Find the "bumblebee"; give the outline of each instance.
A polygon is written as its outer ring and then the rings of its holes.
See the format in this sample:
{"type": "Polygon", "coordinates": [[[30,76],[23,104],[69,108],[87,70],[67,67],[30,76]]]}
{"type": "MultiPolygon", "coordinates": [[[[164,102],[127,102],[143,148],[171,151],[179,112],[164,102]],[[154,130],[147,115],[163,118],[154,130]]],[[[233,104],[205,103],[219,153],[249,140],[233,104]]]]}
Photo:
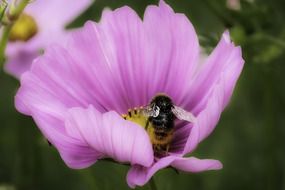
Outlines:
{"type": "Polygon", "coordinates": [[[135,108],[134,110],[129,110],[128,115],[122,115],[126,119],[135,122],[140,125],[144,127],[148,134],[153,147],[154,153],[159,156],[160,155],[167,155],[173,138],[174,128],[174,123],[176,119],[185,120],[185,121],[194,122],[195,118],[192,114],[179,107],[174,105],[170,97],[164,94],[158,94],[151,100],[150,104],[144,107],[140,107],[139,109],[135,108]]]}

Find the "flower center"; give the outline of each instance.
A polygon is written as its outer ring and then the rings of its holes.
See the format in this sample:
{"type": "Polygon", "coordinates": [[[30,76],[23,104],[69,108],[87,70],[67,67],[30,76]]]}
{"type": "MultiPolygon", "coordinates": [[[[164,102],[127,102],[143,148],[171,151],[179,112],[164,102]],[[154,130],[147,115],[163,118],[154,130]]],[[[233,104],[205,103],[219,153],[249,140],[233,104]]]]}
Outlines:
{"type": "Polygon", "coordinates": [[[137,108],[131,109],[128,110],[128,114],[123,114],[122,117],[126,120],[133,122],[141,126],[141,127],[146,128],[147,123],[148,119],[148,117],[144,115],[142,111],[143,110],[142,106],[141,108],[137,108]]]}
{"type": "Polygon", "coordinates": [[[24,13],[20,15],[20,16],[14,24],[10,32],[9,41],[15,42],[13,41],[27,41],[37,34],[38,30],[37,24],[33,17],[32,17],[29,15],[24,13]]]}

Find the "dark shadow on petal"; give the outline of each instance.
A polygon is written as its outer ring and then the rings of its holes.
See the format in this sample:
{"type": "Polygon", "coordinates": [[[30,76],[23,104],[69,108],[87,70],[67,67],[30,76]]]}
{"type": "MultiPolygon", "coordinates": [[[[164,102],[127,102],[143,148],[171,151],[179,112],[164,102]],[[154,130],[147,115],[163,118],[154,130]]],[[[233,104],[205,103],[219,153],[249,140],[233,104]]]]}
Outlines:
{"type": "Polygon", "coordinates": [[[188,138],[191,132],[192,124],[187,123],[189,122],[181,121],[177,121],[175,125],[175,128],[173,136],[173,140],[170,147],[170,153],[181,154],[183,151],[188,138]]]}

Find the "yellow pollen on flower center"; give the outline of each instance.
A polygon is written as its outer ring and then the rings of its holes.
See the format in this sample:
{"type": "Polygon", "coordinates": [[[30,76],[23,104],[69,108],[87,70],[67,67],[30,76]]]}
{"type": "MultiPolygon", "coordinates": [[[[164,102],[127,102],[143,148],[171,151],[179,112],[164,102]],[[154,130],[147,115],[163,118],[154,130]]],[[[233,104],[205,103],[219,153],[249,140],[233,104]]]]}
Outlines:
{"type": "Polygon", "coordinates": [[[150,140],[150,141],[154,146],[154,144],[158,144],[161,143],[156,140],[155,130],[154,127],[152,123],[148,121],[148,117],[144,115],[143,111],[143,107],[141,107],[139,108],[129,109],[128,112],[128,114],[123,114],[122,117],[126,120],[133,122],[137,124],[145,129],[149,136],[150,140]]]}
{"type": "Polygon", "coordinates": [[[133,108],[135,109],[130,109],[128,110],[128,114],[123,114],[122,117],[126,120],[133,122],[139,125],[144,128],[146,127],[148,118],[144,115],[143,116],[142,109],[143,108],[133,108]]]}
{"type": "Polygon", "coordinates": [[[27,14],[24,13],[20,15],[20,16],[17,20],[12,27],[9,37],[9,41],[13,41],[11,42],[18,41],[27,41],[37,34],[38,30],[38,27],[36,22],[34,18],[31,16],[27,14]]]}

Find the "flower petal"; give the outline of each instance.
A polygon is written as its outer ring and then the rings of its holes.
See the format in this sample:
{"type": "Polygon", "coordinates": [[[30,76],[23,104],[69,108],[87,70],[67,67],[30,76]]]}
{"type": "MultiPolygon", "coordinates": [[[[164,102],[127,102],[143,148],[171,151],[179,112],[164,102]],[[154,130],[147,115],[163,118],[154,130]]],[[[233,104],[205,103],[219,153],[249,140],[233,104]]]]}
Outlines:
{"type": "Polygon", "coordinates": [[[148,6],[144,15],[144,29],[145,27],[148,42],[145,47],[146,51],[145,53],[144,72],[141,74],[144,79],[142,88],[147,89],[148,98],[150,98],[160,92],[168,94],[178,106],[183,98],[187,98],[186,90],[185,86],[192,80],[194,71],[195,71],[198,63],[199,45],[195,30],[191,23],[184,14],[180,14],[174,13],[172,9],[164,1],[160,1],[159,6],[148,6]]]}
{"type": "MultiPolygon", "coordinates": [[[[52,131],[56,130],[65,135],[65,131],[64,122],[67,110],[73,107],[86,107],[91,103],[100,107],[93,99],[93,95],[90,95],[92,88],[86,88],[85,83],[82,81],[81,74],[76,72],[77,70],[69,66],[74,64],[74,62],[67,52],[61,48],[57,47],[49,49],[45,54],[45,55],[37,59],[30,71],[24,74],[21,79],[21,86],[16,96],[16,106],[19,111],[25,114],[33,116],[34,120],[43,121],[37,123],[39,127],[46,137],[56,146],[61,143],[60,140],[62,138],[56,139],[56,135],[52,135],[52,131]],[[47,117],[54,118],[59,122],[51,126],[45,121],[47,117]]],[[[116,132],[120,135],[117,137],[130,133],[127,139],[130,147],[135,142],[136,142],[136,146],[141,146],[142,148],[148,145],[148,149],[143,153],[153,156],[152,148],[150,144],[149,137],[143,129],[137,126],[132,126],[129,132],[123,133],[116,132]],[[142,138],[138,134],[137,138],[139,141],[130,141],[139,133],[143,133],[142,138]],[[141,132],[137,132],[137,130],[141,130],[141,132]],[[148,151],[152,151],[150,155],[148,151]]],[[[119,157],[118,159],[123,161],[131,156],[133,156],[131,162],[136,163],[140,162],[136,155],[141,155],[136,153],[135,155],[124,155],[128,157],[119,157]]],[[[151,161],[150,163],[142,162],[143,165],[151,164],[152,163],[151,157],[143,156],[151,161]]],[[[125,150],[127,144],[122,144],[121,151],[125,150]]],[[[121,117],[117,116],[121,120],[130,126],[128,122],[124,121],[121,117]]],[[[100,111],[105,111],[102,107],[100,111]]]]}
{"type": "MultiPolygon", "coordinates": [[[[148,104],[155,94],[162,92],[169,94],[175,102],[179,102],[185,91],[184,85],[191,79],[192,74],[196,67],[199,50],[197,36],[193,27],[185,15],[179,14],[175,14],[168,5],[161,1],[159,7],[155,6],[148,7],[145,14],[143,23],[133,10],[128,7],[119,8],[114,11],[105,10],[99,24],[89,22],[85,27],[83,31],[74,34],[74,38],[68,44],[69,50],[71,55],[75,55],[74,59],[82,62],[82,70],[92,76],[89,80],[98,82],[97,86],[103,86],[104,89],[96,87],[95,89],[102,89],[98,93],[104,94],[105,90],[113,91],[116,95],[110,101],[122,102],[122,106],[119,108],[112,107],[113,103],[104,104],[110,110],[114,109],[122,113],[129,108],[148,104]],[[174,86],[179,89],[176,91],[171,90],[174,86]],[[101,85],[103,80],[105,84],[101,85]],[[97,69],[89,69],[93,67],[97,69]],[[109,89],[105,89],[106,85],[109,89]],[[180,76],[177,77],[178,72],[180,76]]],[[[108,99],[108,95],[101,98],[108,99]]]]}
{"type": "Polygon", "coordinates": [[[69,167],[78,168],[87,167],[96,161],[100,156],[94,149],[90,148],[87,144],[72,138],[66,134],[64,123],[67,110],[74,106],[88,106],[90,102],[84,103],[84,98],[87,92],[86,89],[83,89],[70,81],[61,80],[72,74],[72,72],[65,62],[71,61],[66,54],[66,52],[56,48],[51,48],[46,55],[37,59],[30,70],[23,75],[21,79],[21,86],[17,93],[15,100],[17,110],[24,114],[32,116],[33,118],[44,135],[59,151],[63,159],[69,167]],[[68,70],[69,72],[65,73],[61,71],[68,70]],[[52,51],[57,53],[51,53],[52,51]],[[59,57],[56,55],[62,55],[59,57]]]}
{"type": "Polygon", "coordinates": [[[32,64],[32,60],[36,58],[39,54],[39,51],[45,48],[49,45],[55,42],[63,41],[66,35],[65,26],[89,6],[93,2],[90,0],[86,0],[74,1],[70,2],[69,0],[47,0],[37,0],[29,4],[25,9],[25,13],[28,14],[34,18],[38,26],[38,33],[32,38],[26,42],[9,42],[6,51],[7,56],[8,60],[5,66],[7,72],[19,79],[23,72],[28,70],[32,64]],[[29,57],[24,57],[24,55],[29,57]]]}
{"type": "MultiPolygon", "coordinates": [[[[171,153],[182,154],[184,150],[184,148],[190,134],[191,134],[191,130],[193,126],[193,124],[188,125],[190,124],[188,122],[184,122],[178,121],[179,122],[175,122],[175,126],[174,130],[173,139],[169,150],[171,153]]],[[[194,135],[193,133],[192,135],[194,135]]]]}
{"type": "Polygon", "coordinates": [[[221,162],[217,160],[209,159],[201,159],[203,160],[193,157],[189,157],[191,158],[184,158],[176,159],[173,163],[172,161],[171,166],[179,170],[187,172],[191,172],[195,173],[200,172],[211,170],[218,170],[222,169],[223,166],[221,162]]]}
{"type": "Polygon", "coordinates": [[[57,1],[59,0],[36,0],[38,1],[34,1],[27,6],[25,10],[26,13],[29,14],[35,18],[38,22],[38,24],[40,24],[46,28],[59,28],[64,29],[64,28],[68,23],[72,21],[78,16],[87,8],[91,5],[93,1],[91,0],[85,0],[75,1],[63,0],[57,1]]]}
{"type": "Polygon", "coordinates": [[[225,80],[226,79],[222,78],[219,84],[216,85],[208,101],[206,106],[202,112],[197,116],[196,121],[193,125],[189,136],[184,148],[183,154],[191,153],[197,146],[199,142],[200,142],[208,136],[213,130],[218,122],[223,109],[224,102],[223,102],[225,94],[225,80]]]}
{"type": "Polygon", "coordinates": [[[20,78],[22,74],[30,69],[33,61],[35,59],[39,56],[41,55],[41,51],[43,51],[47,46],[56,42],[58,43],[64,41],[69,32],[65,31],[61,30],[53,31],[48,31],[47,34],[43,33],[44,32],[39,33],[27,42],[14,42],[8,43],[8,45],[6,51],[7,56],[7,60],[4,66],[6,72],[12,75],[16,78],[20,79],[20,78]],[[55,34],[57,34],[51,36],[50,33],[55,34]]]}
{"type": "MultiPolygon", "coordinates": [[[[241,51],[239,47],[235,47],[230,41],[230,37],[228,32],[225,32],[221,41],[217,47],[209,58],[207,62],[202,69],[195,80],[196,84],[192,87],[195,93],[190,94],[190,97],[194,98],[198,102],[193,109],[195,109],[191,111],[198,114],[197,120],[192,129],[189,137],[184,148],[184,154],[192,152],[200,142],[208,136],[212,132],[219,120],[221,113],[225,107],[228,103],[234,88],[236,82],[241,72],[244,62],[241,56],[241,51]],[[193,134],[191,133],[196,132],[193,134]]],[[[189,110],[193,108],[188,107],[189,110]]]]}
{"type": "Polygon", "coordinates": [[[199,129],[199,142],[200,142],[208,136],[213,130],[217,124],[224,107],[224,100],[226,95],[225,90],[225,80],[222,80],[220,85],[216,86],[216,87],[213,93],[210,97],[207,103],[206,107],[199,115],[197,119],[197,126],[199,129]]]}
{"type": "Polygon", "coordinates": [[[5,71],[10,74],[17,78],[18,78],[26,71],[30,68],[31,64],[35,58],[36,56],[37,58],[38,54],[37,52],[29,51],[22,51],[18,52],[11,57],[9,58],[8,63],[7,62],[4,66],[5,71]]]}
{"type": "MultiPolygon", "coordinates": [[[[120,113],[124,113],[127,109],[148,104],[149,102],[156,93],[165,92],[173,98],[175,103],[181,98],[184,91],[184,82],[190,80],[190,74],[195,66],[197,56],[199,51],[197,37],[192,25],[184,15],[174,13],[165,3],[161,2],[159,7],[149,7],[145,14],[144,24],[133,10],[127,7],[120,8],[114,11],[105,11],[99,24],[95,24],[91,22],[87,23],[83,29],[73,33],[73,38],[69,40],[67,45],[68,49],[60,48],[50,48],[39,62],[46,62],[44,66],[37,64],[36,68],[46,75],[46,84],[51,78],[56,84],[58,91],[66,91],[66,85],[71,87],[73,92],[65,92],[63,97],[76,98],[77,105],[72,106],[86,107],[86,103],[93,104],[98,110],[114,110],[120,113]],[[153,30],[154,24],[165,30],[171,31],[161,37],[156,30],[153,30]],[[160,48],[161,43],[167,43],[164,48],[160,48]],[[168,56],[170,52],[174,55],[172,57],[168,56]],[[172,91],[173,86],[178,90],[172,91]],[[164,80],[158,79],[160,75],[164,80]],[[183,34],[177,33],[178,29],[183,34]],[[179,72],[180,77],[176,77],[179,72]],[[171,48],[175,47],[175,51],[171,48]]],[[[55,89],[50,88],[52,92],[55,89]]]]}
{"type": "MultiPolygon", "coordinates": [[[[200,133],[199,135],[201,129],[200,129],[198,124],[197,124],[198,122],[198,118],[197,121],[192,127],[188,137],[185,144],[183,148],[183,155],[184,155],[193,151],[198,145],[200,141],[199,142],[199,137],[200,133]]],[[[186,128],[190,125],[191,127],[191,123],[184,127],[186,128]]]]}
{"type": "Polygon", "coordinates": [[[137,88],[136,93],[133,89],[132,82],[136,80],[133,76],[139,77],[139,69],[144,63],[140,60],[143,56],[142,51],[144,50],[140,46],[143,39],[142,21],[134,11],[128,7],[124,7],[113,11],[105,10],[99,24],[88,22],[82,31],[73,34],[73,39],[68,42],[69,50],[76,61],[81,63],[80,67],[82,73],[86,73],[85,81],[93,85],[93,88],[97,95],[97,99],[101,99],[105,107],[109,110],[115,110],[123,114],[126,110],[135,106],[141,106],[146,104],[140,97],[140,93],[141,89],[137,88]],[[106,96],[106,94],[113,94],[110,96],[106,96]]]}
{"type": "Polygon", "coordinates": [[[135,188],[136,185],[142,186],[148,182],[150,178],[154,175],[155,172],[166,167],[170,166],[183,171],[188,172],[200,172],[210,170],[217,170],[222,168],[222,164],[218,161],[217,160],[205,159],[201,160],[197,158],[194,157],[184,158],[176,156],[169,156],[161,159],[152,166],[148,168],[136,165],[131,168],[128,173],[127,178],[128,185],[132,188],[135,188]]]}
{"type": "Polygon", "coordinates": [[[69,111],[70,115],[66,121],[66,129],[69,135],[82,140],[88,144],[98,152],[102,153],[103,157],[112,158],[117,161],[124,163],[131,163],[132,165],[137,164],[148,167],[152,164],[154,157],[151,143],[147,134],[143,128],[131,122],[125,120],[115,112],[109,112],[102,114],[96,110],[93,106],[89,106],[88,109],[77,108],[73,108],[69,111]]]}
{"type": "MultiPolygon", "coordinates": [[[[84,83],[84,73],[81,74],[79,69],[77,69],[77,65],[66,50],[57,46],[52,46],[46,51],[44,55],[38,58],[34,63],[30,71],[24,74],[21,79],[21,86],[16,97],[16,106],[19,111],[25,114],[29,115],[30,110],[44,111],[48,109],[52,113],[61,115],[65,113],[67,109],[74,107],[86,107],[90,104],[94,105],[99,111],[106,111],[105,107],[96,100],[96,91],[94,92],[92,88],[88,83],[84,83]]],[[[113,94],[106,94],[112,99],[113,94]]]]}
{"type": "Polygon", "coordinates": [[[97,161],[102,155],[100,153],[93,149],[87,144],[83,142],[71,137],[65,132],[63,119],[57,118],[46,112],[37,112],[32,114],[32,116],[37,125],[45,137],[59,152],[61,156],[64,161],[70,168],[79,169],[88,167],[97,161]]]}
{"type": "Polygon", "coordinates": [[[191,110],[196,116],[199,112],[203,110],[207,104],[209,97],[212,93],[213,89],[217,83],[220,79],[222,75],[226,75],[227,82],[224,90],[226,92],[224,97],[223,104],[225,107],[228,102],[231,96],[234,87],[243,67],[244,61],[242,58],[241,51],[240,47],[236,47],[230,40],[229,32],[227,31],[223,34],[222,38],[216,48],[208,58],[205,64],[203,64],[201,68],[197,73],[196,77],[193,81],[189,87],[189,91],[188,102],[185,107],[187,110],[191,110]]]}

